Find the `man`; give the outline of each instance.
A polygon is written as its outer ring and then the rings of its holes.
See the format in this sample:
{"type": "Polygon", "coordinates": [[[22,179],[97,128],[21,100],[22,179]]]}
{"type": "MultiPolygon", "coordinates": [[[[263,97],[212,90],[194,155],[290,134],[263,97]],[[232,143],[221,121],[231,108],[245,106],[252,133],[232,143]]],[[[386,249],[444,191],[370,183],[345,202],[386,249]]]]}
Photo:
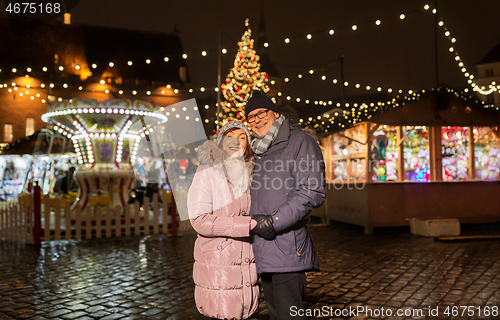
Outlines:
{"type": "Polygon", "coordinates": [[[258,91],[254,91],[245,108],[246,117],[256,138],[252,142],[252,148],[255,153],[255,164],[251,194],[252,203],[250,211],[252,218],[257,221],[252,240],[257,271],[261,276],[261,281],[264,291],[264,295],[271,319],[302,319],[296,316],[292,317],[291,312],[302,309],[306,290],[306,282],[305,271],[319,269],[316,253],[306,226],[310,211],[315,207],[321,205],[325,198],[324,180],[325,176],[325,168],[321,150],[315,139],[301,130],[300,126],[280,115],[278,106],[269,98],[258,91]]]}
{"type": "Polygon", "coordinates": [[[78,191],[78,187],[75,180],[74,175],[75,170],[76,172],[76,168],[72,166],[73,167],[70,167],[66,174],[62,179],[61,187],[61,191],[65,194],[67,194],[70,192],[74,192],[78,191]]]}

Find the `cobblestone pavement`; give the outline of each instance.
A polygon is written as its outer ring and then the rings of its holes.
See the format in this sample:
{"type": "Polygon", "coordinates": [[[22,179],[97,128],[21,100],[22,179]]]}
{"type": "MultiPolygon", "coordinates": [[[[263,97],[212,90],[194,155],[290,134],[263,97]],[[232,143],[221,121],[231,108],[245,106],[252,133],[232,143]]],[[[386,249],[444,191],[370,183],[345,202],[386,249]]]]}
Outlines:
{"type": "MultiPolygon", "coordinates": [[[[329,226],[311,226],[310,230],[319,255],[321,272],[308,273],[308,291],[305,311],[319,317],[335,319],[500,319],[500,241],[442,242],[409,234],[407,229],[377,229],[373,236],[364,235],[361,228],[345,224],[335,223],[329,226]],[[402,308],[410,316],[398,317],[395,312],[402,308]],[[364,307],[365,312],[353,312],[364,307]],[[459,306],[471,306],[467,310],[459,306]],[[444,315],[448,309],[450,316],[444,315]]],[[[207,319],[198,314],[193,299],[192,265],[193,261],[192,252],[195,236],[194,231],[187,231],[182,237],[172,238],[164,236],[139,236],[114,239],[98,239],[44,243],[40,246],[31,246],[9,241],[0,241],[0,319],[207,319]]],[[[254,319],[269,319],[265,304],[262,300],[254,319]]]]}

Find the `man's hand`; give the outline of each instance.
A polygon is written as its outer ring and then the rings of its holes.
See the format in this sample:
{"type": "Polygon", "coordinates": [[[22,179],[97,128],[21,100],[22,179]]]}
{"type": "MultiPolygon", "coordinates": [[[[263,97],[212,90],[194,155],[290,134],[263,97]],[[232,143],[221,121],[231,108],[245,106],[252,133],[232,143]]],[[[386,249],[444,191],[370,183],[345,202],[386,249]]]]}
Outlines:
{"type": "Polygon", "coordinates": [[[273,225],[272,215],[259,214],[255,214],[257,215],[252,215],[251,218],[257,222],[257,224],[252,230],[267,240],[273,240],[277,235],[277,233],[273,225]]]}

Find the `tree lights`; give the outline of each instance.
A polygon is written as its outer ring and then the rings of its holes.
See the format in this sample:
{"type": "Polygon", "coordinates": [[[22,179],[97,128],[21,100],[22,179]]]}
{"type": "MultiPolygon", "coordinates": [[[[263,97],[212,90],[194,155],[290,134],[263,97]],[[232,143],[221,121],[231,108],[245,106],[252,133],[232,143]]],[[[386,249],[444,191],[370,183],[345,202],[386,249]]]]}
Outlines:
{"type": "Polygon", "coordinates": [[[222,110],[221,116],[223,120],[222,124],[231,120],[242,120],[244,117],[244,106],[250,97],[253,90],[257,89],[265,93],[269,92],[269,86],[267,85],[268,77],[266,73],[260,71],[259,57],[253,48],[254,41],[251,37],[251,31],[248,18],[245,22],[246,29],[238,44],[239,48],[234,61],[234,66],[230,71],[225,81],[221,86],[224,97],[226,101],[221,102],[222,110]]]}

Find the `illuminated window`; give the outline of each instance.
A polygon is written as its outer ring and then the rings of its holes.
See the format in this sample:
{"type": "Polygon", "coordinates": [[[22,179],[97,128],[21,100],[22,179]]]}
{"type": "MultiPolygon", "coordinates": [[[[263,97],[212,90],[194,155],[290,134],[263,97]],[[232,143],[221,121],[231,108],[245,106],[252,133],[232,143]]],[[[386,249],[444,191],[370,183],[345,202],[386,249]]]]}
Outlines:
{"type": "Polygon", "coordinates": [[[474,159],[475,163],[474,167],[475,175],[471,178],[478,180],[487,180],[491,181],[500,180],[500,151],[499,140],[495,132],[496,127],[473,127],[474,145],[474,159]]]}
{"type": "Polygon", "coordinates": [[[13,138],[13,129],[12,124],[5,124],[4,127],[4,142],[12,142],[13,138]]]}
{"type": "Polygon", "coordinates": [[[430,160],[429,149],[428,128],[425,126],[403,126],[404,146],[404,177],[405,181],[418,182],[430,182],[430,167],[429,158],[430,160]]]}
{"type": "Polygon", "coordinates": [[[115,84],[116,78],[114,77],[106,77],[104,78],[105,82],[106,83],[111,85],[115,84]]]}
{"type": "Polygon", "coordinates": [[[370,165],[372,169],[372,181],[375,182],[398,181],[398,175],[397,160],[399,156],[397,146],[397,126],[379,125],[373,134],[371,149],[372,149],[372,158],[370,161],[370,165]]]}
{"type": "Polygon", "coordinates": [[[26,118],[26,136],[31,136],[35,131],[35,125],[34,118],[26,118]]]}
{"type": "Polygon", "coordinates": [[[469,127],[442,127],[441,131],[442,143],[441,141],[442,157],[442,161],[443,181],[461,181],[469,179],[469,154],[468,145],[469,127]]]}
{"type": "Polygon", "coordinates": [[[334,135],[332,140],[331,169],[331,179],[334,181],[348,181],[359,182],[366,181],[366,161],[365,157],[366,151],[366,146],[359,142],[365,140],[363,127],[359,126],[355,126],[339,133],[334,135]]]}

